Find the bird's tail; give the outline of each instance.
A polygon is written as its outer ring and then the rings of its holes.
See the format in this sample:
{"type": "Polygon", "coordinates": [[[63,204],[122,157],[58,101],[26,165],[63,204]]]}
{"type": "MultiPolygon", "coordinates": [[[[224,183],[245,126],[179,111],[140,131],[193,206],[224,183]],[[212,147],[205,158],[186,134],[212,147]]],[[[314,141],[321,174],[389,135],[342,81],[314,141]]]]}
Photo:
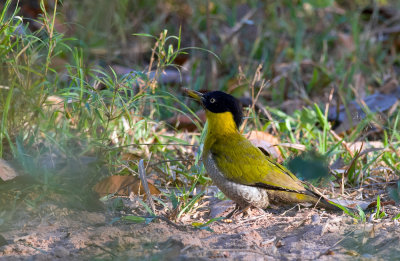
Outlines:
{"type": "Polygon", "coordinates": [[[307,204],[321,208],[324,208],[328,210],[335,211],[343,211],[343,209],[339,208],[336,204],[320,195],[312,191],[307,190],[303,192],[282,191],[278,191],[271,191],[268,194],[270,202],[274,204],[274,203],[301,204],[307,204]]]}

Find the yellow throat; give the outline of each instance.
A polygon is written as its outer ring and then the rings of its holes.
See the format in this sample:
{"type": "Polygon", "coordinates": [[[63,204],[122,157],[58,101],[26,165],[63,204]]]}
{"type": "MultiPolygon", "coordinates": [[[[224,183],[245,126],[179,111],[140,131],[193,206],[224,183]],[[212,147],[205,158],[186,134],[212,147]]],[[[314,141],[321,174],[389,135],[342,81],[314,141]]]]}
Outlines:
{"type": "Polygon", "coordinates": [[[232,138],[236,136],[241,136],[238,130],[232,114],[231,112],[216,113],[206,110],[206,114],[208,125],[204,147],[204,151],[207,153],[216,141],[222,139],[228,141],[232,138]]]}

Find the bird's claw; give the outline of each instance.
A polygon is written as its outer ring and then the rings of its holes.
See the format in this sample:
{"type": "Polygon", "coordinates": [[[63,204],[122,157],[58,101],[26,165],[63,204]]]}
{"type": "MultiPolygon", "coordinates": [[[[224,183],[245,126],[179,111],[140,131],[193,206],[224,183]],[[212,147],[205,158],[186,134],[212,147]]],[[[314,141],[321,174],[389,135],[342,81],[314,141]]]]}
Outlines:
{"type": "Polygon", "coordinates": [[[250,209],[250,205],[243,208],[236,204],[235,208],[226,216],[226,219],[232,219],[230,218],[235,217],[240,214],[243,213],[243,216],[245,216],[249,215],[248,210],[250,209]]]}

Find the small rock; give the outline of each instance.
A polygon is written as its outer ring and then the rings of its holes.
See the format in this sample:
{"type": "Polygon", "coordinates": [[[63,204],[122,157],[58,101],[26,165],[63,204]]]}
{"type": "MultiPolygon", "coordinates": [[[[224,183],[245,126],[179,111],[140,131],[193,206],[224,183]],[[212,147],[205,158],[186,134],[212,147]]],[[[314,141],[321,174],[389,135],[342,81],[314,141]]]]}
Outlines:
{"type": "Polygon", "coordinates": [[[374,229],[374,225],[372,224],[365,224],[364,227],[364,231],[366,232],[370,232],[374,229]]]}
{"type": "Polygon", "coordinates": [[[275,245],[277,248],[278,248],[282,247],[286,244],[280,240],[278,240],[275,245]]]}
{"type": "Polygon", "coordinates": [[[332,233],[334,233],[339,232],[340,228],[339,230],[339,226],[333,225],[331,225],[327,227],[327,232],[332,233]]]}
{"type": "Polygon", "coordinates": [[[269,246],[265,248],[262,249],[266,252],[264,253],[271,256],[276,256],[278,254],[278,250],[276,246],[274,245],[270,245],[272,246],[269,246]]]}
{"type": "Polygon", "coordinates": [[[169,242],[174,242],[174,244],[182,244],[182,246],[200,247],[203,245],[200,239],[199,238],[192,235],[181,234],[177,234],[177,235],[172,236],[166,241],[169,242]]]}
{"type": "Polygon", "coordinates": [[[316,224],[320,222],[320,216],[317,214],[313,214],[311,217],[311,222],[312,224],[316,224]]]}
{"type": "Polygon", "coordinates": [[[14,250],[13,246],[9,245],[6,246],[5,245],[3,249],[1,253],[0,251],[0,255],[8,255],[12,254],[14,250]]]}
{"type": "Polygon", "coordinates": [[[66,257],[70,255],[70,252],[65,248],[61,246],[56,247],[53,251],[53,254],[57,257],[61,258],[66,257]]]}
{"type": "Polygon", "coordinates": [[[257,231],[253,230],[252,231],[248,231],[242,234],[241,237],[244,243],[245,241],[249,246],[249,247],[253,245],[253,244],[259,246],[262,244],[263,239],[259,233],[257,231]]]}
{"type": "Polygon", "coordinates": [[[276,241],[276,237],[274,235],[273,237],[268,239],[269,240],[263,240],[265,241],[261,242],[261,246],[263,246],[274,243],[276,241]]]}
{"type": "Polygon", "coordinates": [[[294,235],[295,236],[289,236],[283,239],[284,243],[283,241],[283,245],[290,245],[294,243],[297,243],[299,240],[298,236],[294,235]]]}

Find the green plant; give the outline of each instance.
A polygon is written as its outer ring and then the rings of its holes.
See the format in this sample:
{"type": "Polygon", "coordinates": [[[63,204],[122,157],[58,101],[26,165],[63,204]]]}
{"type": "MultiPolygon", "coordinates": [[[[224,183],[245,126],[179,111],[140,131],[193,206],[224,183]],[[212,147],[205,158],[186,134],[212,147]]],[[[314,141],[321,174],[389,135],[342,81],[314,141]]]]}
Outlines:
{"type": "Polygon", "coordinates": [[[193,221],[192,226],[199,229],[203,229],[211,232],[215,232],[208,226],[214,222],[219,221],[225,219],[225,217],[220,217],[218,218],[213,218],[209,220],[208,221],[203,223],[199,222],[194,222],[193,221]]]}
{"type": "Polygon", "coordinates": [[[387,215],[383,209],[382,209],[380,200],[380,196],[378,194],[376,202],[376,210],[374,214],[373,214],[375,219],[381,219],[387,216],[387,215]]]}

